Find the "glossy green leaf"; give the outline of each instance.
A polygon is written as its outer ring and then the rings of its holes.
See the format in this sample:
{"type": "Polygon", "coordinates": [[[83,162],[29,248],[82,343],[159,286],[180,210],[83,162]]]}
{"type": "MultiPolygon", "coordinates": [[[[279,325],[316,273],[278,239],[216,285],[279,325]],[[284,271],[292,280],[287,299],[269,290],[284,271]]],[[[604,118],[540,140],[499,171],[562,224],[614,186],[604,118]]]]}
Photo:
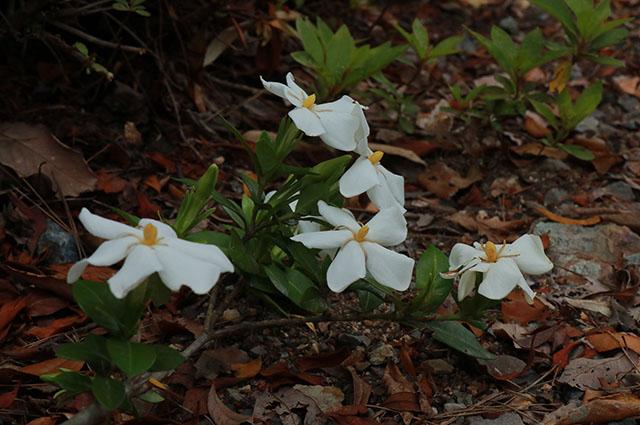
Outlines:
{"type": "Polygon", "coordinates": [[[64,372],[40,376],[41,379],[46,382],[52,383],[65,390],[71,395],[79,394],[84,392],[91,391],[92,383],[89,377],[78,372],[72,371],[64,372]]]}
{"type": "Polygon", "coordinates": [[[420,297],[420,309],[429,312],[433,311],[442,304],[450,292],[453,285],[453,279],[444,279],[441,274],[449,270],[449,262],[447,256],[433,244],[430,244],[420,257],[416,266],[416,288],[421,290],[420,297]]]}
{"type": "Polygon", "coordinates": [[[579,159],[589,161],[595,159],[595,155],[590,151],[584,147],[579,145],[569,144],[564,144],[560,143],[562,144],[558,144],[558,147],[573,156],[579,159]]]}
{"type": "Polygon", "coordinates": [[[575,24],[575,19],[573,14],[561,0],[530,0],[532,4],[537,6],[558,20],[563,26],[570,37],[575,41],[577,41],[578,35],[578,30],[575,24]]]}
{"type": "Polygon", "coordinates": [[[306,276],[297,270],[288,268],[285,272],[276,265],[264,266],[265,272],[273,284],[280,292],[294,303],[308,311],[315,313],[321,313],[328,308],[326,301],[321,295],[316,285],[306,276]]]}
{"type": "Polygon", "coordinates": [[[598,81],[587,88],[579,97],[576,101],[574,109],[574,117],[569,126],[572,128],[578,124],[584,119],[593,113],[601,101],[603,88],[601,81],[598,81]]]}
{"type": "Polygon", "coordinates": [[[375,310],[378,306],[382,304],[384,300],[380,297],[374,293],[368,290],[364,289],[356,289],[356,294],[358,295],[360,307],[363,313],[367,313],[375,310]]]}
{"type": "Polygon", "coordinates": [[[92,369],[99,373],[103,373],[107,371],[111,363],[106,346],[106,338],[102,336],[90,333],[85,337],[84,341],[76,343],[69,343],[61,344],[56,351],[56,356],[72,360],[80,360],[85,361],[90,365],[92,369]]]}
{"type": "Polygon", "coordinates": [[[324,51],[316,30],[313,24],[306,19],[298,18],[296,21],[296,29],[305,50],[312,58],[315,63],[320,64],[324,63],[324,51]]]}
{"type": "Polygon", "coordinates": [[[117,408],[125,401],[126,395],[124,383],[113,378],[108,378],[99,376],[92,379],[93,380],[91,389],[94,396],[99,403],[109,411],[115,410],[117,408]]]}
{"type": "Polygon", "coordinates": [[[151,372],[171,370],[175,369],[187,359],[178,351],[170,347],[155,344],[150,346],[155,350],[156,358],[152,365],[148,370],[151,372]]]}
{"type": "Polygon", "coordinates": [[[165,399],[164,397],[152,390],[149,390],[137,396],[139,399],[149,403],[155,404],[163,402],[165,399]]]}
{"type": "Polygon", "coordinates": [[[456,53],[460,51],[457,47],[463,40],[463,36],[453,36],[439,42],[430,52],[429,56],[433,58],[456,53]]]}
{"type": "Polygon", "coordinates": [[[414,42],[413,46],[421,59],[425,57],[427,53],[429,46],[429,36],[427,31],[418,18],[415,18],[412,23],[413,37],[414,42]]]}
{"type": "Polygon", "coordinates": [[[156,360],[156,351],[152,345],[131,342],[114,339],[109,339],[106,344],[108,353],[115,364],[129,377],[136,376],[148,370],[153,365],[156,360]]]}
{"type": "Polygon", "coordinates": [[[533,106],[537,113],[544,117],[546,120],[554,129],[558,130],[559,126],[558,122],[550,108],[546,105],[533,99],[528,99],[533,106]]]}
{"type": "Polygon", "coordinates": [[[135,332],[135,329],[127,329],[122,320],[123,315],[125,311],[125,301],[117,298],[112,294],[107,284],[102,282],[79,280],[73,284],[72,292],[74,298],[82,310],[95,322],[106,329],[114,335],[129,336],[135,332]]]}
{"type": "Polygon", "coordinates": [[[478,341],[473,333],[458,322],[454,321],[431,321],[424,326],[434,331],[434,338],[439,341],[461,352],[470,356],[482,359],[493,359],[497,357],[483,348],[478,341]]]}

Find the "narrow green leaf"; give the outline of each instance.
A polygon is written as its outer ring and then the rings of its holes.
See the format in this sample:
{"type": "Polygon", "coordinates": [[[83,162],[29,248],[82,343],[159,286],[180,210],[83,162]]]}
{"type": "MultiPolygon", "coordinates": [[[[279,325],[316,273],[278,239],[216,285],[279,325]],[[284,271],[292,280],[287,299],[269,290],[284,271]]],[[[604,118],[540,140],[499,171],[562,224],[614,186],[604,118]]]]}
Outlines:
{"type": "Polygon", "coordinates": [[[429,46],[429,37],[428,33],[426,29],[423,25],[418,18],[415,18],[412,24],[413,33],[413,37],[415,41],[415,47],[418,54],[421,59],[425,57],[429,46]]]}
{"type": "Polygon", "coordinates": [[[114,410],[120,406],[125,401],[126,395],[124,383],[113,378],[108,378],[99,376],[93,378],[92,387],[92,392],[97,401],[105,408],[110,411],[114,410]]]}
{"type": "Polygon", "coordinates": [[[326,66],[330,81],[332,85],[341,80],[345,72],[353,50],[355,49],[355,43],[346,26],[342,25],[336,33],[332,36],[327,45],[326,52],[326,66]]]}
{"type": "Polygon", "coordinates": [[[460,51],[457,47],[463,40],[463,36],[453,36],[439,42],[429,53],[430,58],[434,58],[446,55],[457,53],[460,51]]]}
{"type": "Polygon", "coordinates": [[[273,284],[280,292],[294,303],[308,311],[315,313],[321,313],[327,309],[328,305],[316,286],[309,278],[297,270],[288,268],[285,272],[276,265],[264,266],[265,272],[273,284]]]}
{"type": "Polygon", "coordinates": [[[84,392],[91,391],[92,382],[90,378],[78,372],[72,371],[68,372],[64,372],[40,376],[43,381],[52,383],[65,390],[71,395],[79,394],[84,392]]]}
{"type": "Polygon", "coordinates": [[[595,159],[595,155],[590,151],[584,147],[579,145],[569,144],[558,144],[558,147],[573,156],[577,158],[582,160],[589,161],[595,159]]]}
{"type": "Polygon", "coordinates": [[[305,51],[297,51],[291,53],[291,57],[297,62],[304,66],[313,70],[317,70],[317,68],[322,65],[316,62],[310,54],[305,51]]]}
{"type": "Polygon", "coordinates": [[[106,344],[110,357],[119,368],[129,377],[136,376],[148,370],[153,365],[156,360],[156,351],[151,345],[113,339],[109,339],[106,344]]]}
{"type": "Polygon", "coordinates": [[[164,397],[152,390],[149,390],[137,396],[140,399],[146,402],[153,404],[162,403],[165,399],[164,397]]]}
{"type": "Polygon", "coordinates": [[[593,113],[601,101],[603,88],[601,80],[587,87],[576,101],[574,111],[574,119],[570,126],[572,128],[581,122],[585,118],[593,113]]]}
{"type": "Polygon", "coordinates": [[[183,363],[186,359],[180,352],[170,347],[155,344],[150,346],[155,350],[156,358],[154,362],[148,371],[153,372],[160,371],[173,370],[183,363]]]}
{"type": "Polygon", "coordinates": [[[441,273],[448,271],[449,267],[449,262],[447,256],[433,244],[430,244],[420,257],[416,266],[416,288],[421,290],[421,296],[420,309],[429,312],[434,310],[442,304],[450,292],[453,285],[453,280],[442,278],[441,273]]]}
{"type": "Polygon", "coordinates": [[[424,326],[434,331],[434,338],[439,341],[467,355],[482,359],[493,359],[497,357],[483,348],[477,340],[474,334],[466,328],[461,323],[454,321],[431,321],[424,326]]]}
{"type": "Polygon", "coordinates": [[[56,356],[72,360],[80,360],[85,361],[90,365],[92,369],[99,373],[103,373],[107,371],[111,363],[106,346],[106,338],[102,336],[90,333],[86,337],[83,342],[61,344],[56,351],[56,356]]]}
{"type": "Polygon", "coordinates": [[[126,328],[121,318],[125,310],[125,304],[124,300],[118,299],[112,294],[107,284],[102,282],[79,280],[73,284],[72,292],[74,298],[82,310],[94,321],[99,325],[103,327],[113,334],[118,335],[133,334],[132,330],[126,328]]]}
{"type": "Polygon", "coordinates": [[[542,103],[530,98],[529,101],[533,106],[537,113],[544,117],[546,120],[554,129],[558,130],[559,126],[557,121],[553,113],[550,108],[546,105],[542,103]]]}
{"type": "Polygon", "coordinates": [[[364,289],[356,289],[356,294],[358,295],[360,307],[363,313],[368,313],[374,310],[383,303],[383,299],[374,293],[368,290],[364,289]]]}
{"type": "Polygon", "coordinates": [[[321,43],[316,29],[311,22],[305,19],[299,18],[296,21],[296,28],[299,35],[305,51],[312,57],[315,63],[320,64],[324,63],[324,50],[321,43]]]}
{"type": "Polygon", "coordinates": [[[530,2],[551,15],[559,21],[564,27],[566,32],[572,36],[573,40],[578,40],[578,30],[575,24],[574,16],[564,3],[560,0],[530,0],[530,2]]]}

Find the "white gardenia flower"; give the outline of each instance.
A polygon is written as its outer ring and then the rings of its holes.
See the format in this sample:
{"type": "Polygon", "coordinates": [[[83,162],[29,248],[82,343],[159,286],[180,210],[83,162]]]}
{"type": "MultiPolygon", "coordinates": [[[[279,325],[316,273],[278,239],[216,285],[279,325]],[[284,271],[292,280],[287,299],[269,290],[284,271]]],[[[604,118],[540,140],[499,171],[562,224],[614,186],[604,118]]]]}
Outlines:
{"type": "Polygon", "coordinates": [[[268,82],[260,78],[266,90],[288,101],[296,107],[288,114],[300,130],[309,136],[319,136],[328,145],[338,150],[349,151],[357,150],[362,151],[366,149],[366,141],[370,131],[363,112],[364,107],[348,96],[344,96],[337,101],[321,104],[315,104],[316,98],[315,94],[309,95],[295,83],[293,75],[289,72],[286,77],[287,85],[275,82],[268,82]]]}
{"type": "Polygon", "coordinates": [[[380,211],[364,226],[358,223],[350,211],[330,206],[323,201],[318,201],[319,212],[326,221],[335,226],[334,230],[298,234],[290,239],[303,243],[306,247],[326,250],[331,249],[339,249],[328,270],[327,275],[328,287],[335,292],[342,292],[352,283],[366,276],[367,272],[381,284],[400,291],[406,290],[410,285],[414,263],[413,259],[383,247],[397,245],[404,241],[407,235],[407,226],[401,208],[393,207],[380,211]]]}
{"type": "Polygon", "coordinates": [[[136,228],[92,214],[88,209],[83,208],[79,216],[80,221],[91,234],[107,240],[91,256],[76,263],[68,271],[67,282],[72,283],[79,279],[85,269],[89,264],[97,266],[109,266],[125,259],[122,268],[107,281],[113,294],[118,298],[122,298],[150,275],[157,272],[167,287],[174,291],[179,289],[181,285],[189,286],[195,293],[202,294],[207,292],[215,285],[221,273],[234,271],[233,265],[220,249],[213,245],[191,242],[178,238],[174,230],[168,225],[153,219],[142,219],[136,228]]]}
{"type": "Polygon", "coordinates": [[[476,273],[483,273],[483,278],[477,290],[480,294],[490,299],[498,300],[503,298],[511,292],[515,286],[520,286],[523,290],[528,302],[532,304],[535,294],[528,285],[521,272],[534,275],[546,273],[553,268],[553,264],[545,254],[542,242],[538,235],[526,234],[517,239],[514,243],[497,245],[491,242],[482,245],[476,242],[473,247],[459,243],[453,247],[449,259],[451,272],[442,275],[450,278],[460,275],[458,291],[458,299],[461,300],[471,293],[475,286],[476,278],[476,273]]]}
{"type": "Polygon", "coordinates": [[[404,211],[404,178],[389,171],[379,163],[383,156],[383,152],[379,151],[374,152],[368,149],[366,155],[361,155],[348,170],[344,173],[339,182],[340,193],[346,197],[351,197],[356,196],[366,191],[372,202],[380,209],[397,206],[404,211]]]}

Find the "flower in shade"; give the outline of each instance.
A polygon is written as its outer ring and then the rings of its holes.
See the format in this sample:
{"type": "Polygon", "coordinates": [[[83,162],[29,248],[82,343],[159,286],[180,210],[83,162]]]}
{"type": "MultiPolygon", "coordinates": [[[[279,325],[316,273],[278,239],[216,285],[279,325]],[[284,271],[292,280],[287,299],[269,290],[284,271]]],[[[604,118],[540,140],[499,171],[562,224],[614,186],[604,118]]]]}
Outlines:
{"type": "Polygon", "coordinates": [[[307,248],[328,249],[339,249],[328,269],[327,280],[329,288],[335,292],[342,292],[352,283],[365,277],[369,273],[378,283],[397,290],[406,290],[410,285],[414,263],[413,259],[383,247],[397,245],[404,241],[407,235],[407,226],[401,209],[397,207],[388,208],[379,212],[365,225],[358,223],[350,211],[330,206],[323,201],[318,201],[319,212],[326,221],[336,227],[332,230],[303,233],[293,236],[292,240],[303,243],[307,248]]]}
{"type": "Polygon", "coordinates": [[[150,275],[156,272],[170,290],[178,290],[182,284],[188,286],[196,293],[201,294],[208,292],[215,284],[222,272],[233,272],[233,265],[217,246],[190,242],[178,238],[174,230],[168,225],[152,219],[141,219],[137,228],[92,214],[89,210],[83,208],[79,216],[80,221],[91,234],[107,240],[89,257],[74,264],[68,272],[67,281],[71,283],[79,279],[85,269],[89,264],[97,266],[109,266],[125,259],[122,268],[107,281],[113,294],[118,298],[122,298],[150,275]]]}
{"type": "Polygon", "coordinates": [[[396,206],[404,210],[404,178],[389,171],[379,163],[384,153],[380,151],[373,152],[368,148],[366,155],[361,155],[348,170],[344,173],[339,182],[339,186],[341,194],[346,197],[351,197],[356,196],[366,191],[372,202],[380,209],[396,206]]]}
{"type": "Polygon", "coordinates": [[[522,272],[534,275],[546,273],[552,269],[554,264],[546,257],[540,236],[527,234],[519,238],[512,244],[496,244],[489,242],[483,245],[476,242],[473,247],[459,243],[454,246],[449,256],[450,272],[442,275],[451,278],[459,275],[458,299],[461,300],[471,293],[475,287],[477,273],[482,273],[482,281],[478,288],[478,293],[490,299],[502,299],[507,295],[517,286],[522,288],[529,303],[532,303],[535,295],[524,278],[522,272]]]}
{"type": "Polygon", "coordinates": [[[289,116],[300,130],[309,136],[318,136],[328,145],[338,150],[349,151],[357,150],[363,152],[366,148],[366,140],[369,134],[369,128],[363,113],[363,107],[348,96],[344,96],[337,101],[321,104],[316,104],[316,94],[309,95],[295,83],[293,75],[289,72],[286,77],[287,85],[275,82],[268,82],[260,78],[266,90],[290,102],[295,108],[289,112],[289,116]]]}

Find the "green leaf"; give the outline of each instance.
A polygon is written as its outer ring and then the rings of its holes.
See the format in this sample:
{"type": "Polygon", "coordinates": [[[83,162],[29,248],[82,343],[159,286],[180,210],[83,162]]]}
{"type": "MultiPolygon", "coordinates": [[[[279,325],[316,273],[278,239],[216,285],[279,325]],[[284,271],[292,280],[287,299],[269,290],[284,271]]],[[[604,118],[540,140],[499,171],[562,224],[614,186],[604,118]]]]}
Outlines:
{"type": "Polygon", "coordinates": [[[126,395],[125,387],[123,382],[115,379],[98,376],[93,378],[92,387],[91,387],[93,395],[99,403],[109,411],[115,410],[117,408],[125,401],[126,395]]]}
{"type": "Polygon", "coordinates": [[[544,117],[546,120],[554,129],[558,130],[559,125],[553,113],[550,108],[546,105],[542,103],[530,98],[529,101],[533,106],[537,113],[544,117]]]}
{"type": "Polygon", "coordinates": [[[307,19],[298,18],[296,21],[296,29],[303,45],[304,50],[311,56],[315,63],[320,64],[324,64],[324,51],[316,30],[314,26],[307,19]]]}
{"type": "Polygon", "coordinates": [[[180,352],[170,347],[155,344],[150,346],[155,350],[156,358],[154,362],[148,371],[153,372],[159,371],[174,370],[187,359],[180,353],[180,352]]]}
{"type": "Polygon", "coordinates": [[[429,36],[427,31],[418,18],[415,18],[412,24],[413,35],[414,43],[414,47],[420,58],[423,59],[426,55],[427,51],[429,47],[429,36]]]}
{"type": "Polygon", "coordinates": [[[248,250],[236,229],[231,229],[229,251],[231,261],[242,270],[252,274],[259,274],[261,269],[260,265],[257,262],[254,255],[248,250]]]}
{"type": "Polygon", "coordinates": [[[307,271],[309,275],[313,277],[316,281],[324,283],[326,278],[322,272],[322,268],[313,250],[305,247],[302,243],[293,241],[289,239],[285,243],[285,249],[289,254],[303,269],[307,271]]]}
{"type": "Polygon", "coordinates": [[[326,47],[326,68],[331,85],[334,85],[341,80],[346,69],[352,53],[355,48],[355,43],[346,26],[342,25],[336,33],[331,38],[326,47]]]}
{"type": "Polygon", "coordinates": [[[589,161],[595,159],[595,155],[590,151],[584,147],[579,145],[569,144],[565,144],[559,143],[557,146],[571,155],[579,159],[589,161]]]}
{"type": "Polygon", "coordinates": [[[560,93],[556,99],[556,103],[558,106],[558,112],[563,126],[569,129],[571,128],[570,123],[573,118],[574,114],[573,109],[573,105],[569,91],[565,88],[560,93]]]}
{"type": "Polygon", "coordinates": [[[228,247],[230,239],[229,235],[224,233],[213,231],[206,230],[197,232],[187,235],[184,239],[193,242],[203,243],[217,246],[222,250],[225,255],[228,255],[228,247]]]}
{"type": "Polygon", "coordinates": [[[570,125],[570,129],[574,127],[587,117],[593,113],[601,101],[603,88],[601,80],[587,87],[576,101],[574,109],[574,118],[570,125]]]}
{"type": "Polygon", "coordinates": [[[477,340],[474,334],[466,328],[461,323],[454,321],[431,321],[424,326],[434,331],[434,338],[439,341],[467,355],[482,359],[493,359],[497,357],[483,348],[477,340]]]}
{"type": "Polygon", "coordinates": [[[617,19],[619,20],[610,21],[598,28],[597,32],[593,34],[593,39],[589,44],[589,48],[592,50],[599,50],[608,46],[617,44],[623,40],[627,36],[628,32],[626,29],[617,27],[633,19],[630,18],[617,19]]]}
{"type": "Polygon", "coordinates": [[[438,43],[429,53],[429,57],[433,58],[456,53],[460,51],[457,47],[463,40],[463,36],[452,36],[438,43]]]}
{"type": "Polygon", "coordinates": [[[578,30],[575,24],[575,20],[573,15],[571,12],[561,0],[530,0],[532,4],[537,6],[558,20],[562,25],[572,41],[577,42],[578,36],[578,30]]]}
{"type": "Polygon", "coordinates": [[[625,62],[614,58],[609,56],[601,55],[586,55],[585,57],[592,62],[598,64],[606,66],[619,67],[625,66],[626,64],[625,62]]]}
{"type": "Polygon", "coordinates": [[[317,16],[316,20],[316,24],[318,35],[322,44],[326,46],[333,34],[333,32],[321,18],[317,16]]]}
{"type": "Polygon", "coordinates": [[[171,290],[163,283],[158,274],[159,273],[154,273],[149,277],[146,288],[145,299],[150,299],[155,307],[159,307],[165,304],[170,300],[171,296],[171,290]]]}
{"type": "Polygon", "coordinates": [[[129,377],[136,376],[148,370],[153,365],[156,360],[156,350],[151,345],[113,339],[108,339],[106,345],[111,358],[118,367],[129,377]]]}
{"type": "Polygon", "coordinates": [[[375,310],[378,306],[382,304],[384,300],[380,297],[374,293],[366,289],[355,289],[359,299],[360,307],[363,313],[367,313],[375,310]]]}
{"type": "Polygon", "coordinates": [[[306,67],[316,70],[321,64],[316,63],[312,56],[305,51],[297,51],[291,53],[291,57],[297,62],[306,67]]]}
{"type": "Polygon", "coordinates": [[[321,313],[328,308],[326,301],[321,295],[315,284],[306,276],[297,270],[288,268],[285,272],[276,265],[264,266],[265,272],[273,284],[280,292],[294,303],[308,311],[315,313],[321,313]]]}
{"type": "Polygon", "coordinates": [[[80,360],[85,361],[90,365],[92,369],[99,373],[104,373],[109,369],[111,362],[107,350],[105,337],[90,333],[86,337],[83,342],[61,344],[56,351],[56,356],[72,360],[80,360]]]}
{"type": "Polygon", "coordinates": [[[108,284],[94,281],[79,280],[73,284],[72,292],[74,298],[82,310],[95,322],[106,329],[113,334],[122,336],[131,335],[136,331],[133,329],[127,329],[121,319],[125,309],[125,301],[117,298],[111,293],[108,284]]]}
{"type": "Polygon", "coordinates": [[[46,382],[52,383],[67,391],[70,396],[86,392],[91,390],[92,383],[90,378],[78,372],[72,371],[64,372],[45,375],[40,376],[41,379],[46,382]]]}
{"type": "Polygon", "coordinates": [[[439,274],[448,271],[449,267],[449,262],[447,256],[433,244],[430,244],[420,257],[416,266],[416,288],[421,290],[420,298],[421,296],[420,308],[428,312],[433,311],[442,304],[450,292],[453,285],[453,279],[445,279],[439,274]]]}
{"type": "Polygon", "coordinates": [[[140,399],[144,401],[149,403],[156,404],[164,401],[165,399],[164,397],[152,390],[149,390],[137,396],[140,399]]]}

